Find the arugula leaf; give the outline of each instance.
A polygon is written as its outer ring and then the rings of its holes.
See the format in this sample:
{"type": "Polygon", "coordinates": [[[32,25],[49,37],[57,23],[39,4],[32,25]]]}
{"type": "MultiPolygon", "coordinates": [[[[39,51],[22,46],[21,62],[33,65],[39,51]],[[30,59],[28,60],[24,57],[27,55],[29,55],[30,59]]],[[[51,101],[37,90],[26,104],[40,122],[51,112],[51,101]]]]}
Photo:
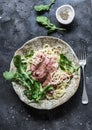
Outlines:
{"type": "Polygon", "coordinates": [[[51,86],[45,86],[42,92],[41,93],[42,97],[46,96],[46,93],[53,90],[53,87],[51,86]]]}
{"type": "Polygon", "coordinates": [[[50,9],[50,5],[40,5],[38,6],[34,6],[34,8],[35,10],[40,12],[41,11],[48,11],[50,9]]]}
{"type": "Polygon", "coordinates": [[[42,89],[41,91],[40,88],[41,84],[37,81],[35,81],[35,85],[33,86],[32,90],[24,90],[24,94],[26,95],[29,100],[32,100],[36,102],[39,102],[39,100],[44,99],[46,97],[46,93],[54,89],[52,88],[54,87],[48,86],[44,87],[43,91],[42,89]]]}
{"type": "Polygon", "coordinates": [[[78,71],[79,67],[80,66],[75,67],[77,66],[73,66],[72,62],[63,54],[60,54],[60,56],[59,65],[61,69],[69,73],[74,73],[72,72],[78,71]]]}
{"type": "Polygon", "coordinates": [[[11,72],[5,71],[3,74],[4,78],[7,80],[13,80],[16,76],[16,72],[11,72]]]}
{"type": "Polygon", "coordinates": [[[32,89],[31,94],[32,92],[31,96],[33,100],[34,99],[36,101],[40,100],[39,99],[40,87],[40,83],[38,81],[34,81],[34,86],[32,86],[31,91],[32,89]]]}
{"type": "Polygon", "coordinates": [[[34,6],[34,9],[39,12],[42,11],[46,11],[50,10],[51,5],[55,3],[56,0],[51,0],[50,3],[51,4],[46,5],[42,5],[34,6]]]}
{"type": "Polygon", "coordinates": [[[17,69],[20,69],[21,65],[21,56],[20,55],[16,55],[13,59],[14,64],[17,69]]]}
{"type": "Polygon", "coordinates": [[[61,54],[60,55],[60,59],[59,64],[61,69],[68,72],[71,72],[72,68],[72,62],[69,60],[68,59],[65,55],[61,54]]]}
{"type": "Polygon", "coordinates": [[[33,56],[34,54],[34,50],[30,50],[25,56],[25,58],[28,58],[33,56]]]}
{"type": "Polygon", "coordinates": [[[50,21],[46,16],[38,16],[36,19],[37,22],[42,25],[47,29],[48,29],[48,33],[49,33],[53,32],[57,30],[66,30],[63,28],[58,28],[52,23],[50,21]]]}

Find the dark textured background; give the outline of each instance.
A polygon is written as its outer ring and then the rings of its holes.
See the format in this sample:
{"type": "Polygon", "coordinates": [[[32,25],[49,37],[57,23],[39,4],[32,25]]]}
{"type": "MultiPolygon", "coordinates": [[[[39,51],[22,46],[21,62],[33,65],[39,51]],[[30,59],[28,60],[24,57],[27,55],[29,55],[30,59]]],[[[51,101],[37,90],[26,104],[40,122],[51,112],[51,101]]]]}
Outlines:
{"type": "Polygon", "coordinates": [[[56,0],[55,4],[52,6],[50,11],[44,14],[45,15],[49,17],[53,23],[55,23],[58,27],[62,27],[61,26],[57,21],[55,17],[55,12],[57,8],[61,5],[66,4],[70,4],[74,7],[75,11],[76,14],[75,19],[71,25],[66,27],[67,31],[64,32],[58,31],[49,35],[54,36],[64,40],[69,43],[69,44],[76,52],[82,42],[87,45],[88,53],[86,71],[86,82],[89,99],[89,104],[87,105],[82,105],[81,103],[82,87],[82,81],[80,84],[79,88],[77,92],[68,102],[61,106],[55,109],[49,111],[41,110],[37,110],[30,107],[29,107],[20,101],[18,97],[15,93],[12,87],[11,82],[6,81],[3,77],[2,75],[3,71],[8,70],[9,68],[9,64],[11,60],[16,49],[17,49],[23,45],[26,41],[33,38],[37,36],[47,35],[47,30],[37,24],[35,21],[37,14],[32,7],[36,4],[44,4],[49,2],[49,0],[0,0],[0,130],[92,130],[92,28],[91,24],[92,18],[91,4],[91,0],[56,0]]]}

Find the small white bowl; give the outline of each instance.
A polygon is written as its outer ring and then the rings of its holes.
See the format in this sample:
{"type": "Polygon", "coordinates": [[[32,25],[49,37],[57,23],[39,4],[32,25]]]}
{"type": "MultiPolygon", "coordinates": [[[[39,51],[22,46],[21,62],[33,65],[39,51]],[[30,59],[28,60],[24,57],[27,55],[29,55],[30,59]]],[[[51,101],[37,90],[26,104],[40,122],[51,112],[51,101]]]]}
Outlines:
{"type": "Polygon", "coordinates": [[[70,5],[62,5],[64,6],[60,6],[56,11],[56,17],[59,22],[66,25],[71,23],[73,20],[75,16],[75,12],[73,7],[70,5]]]}

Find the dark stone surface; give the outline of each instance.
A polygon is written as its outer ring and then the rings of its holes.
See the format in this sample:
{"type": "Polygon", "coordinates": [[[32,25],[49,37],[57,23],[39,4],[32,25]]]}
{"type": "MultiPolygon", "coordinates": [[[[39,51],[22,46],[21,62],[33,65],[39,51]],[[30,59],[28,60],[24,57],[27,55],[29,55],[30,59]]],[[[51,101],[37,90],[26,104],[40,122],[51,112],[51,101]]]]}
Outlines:
{"type": "Polygon", "coordinates": [[[49,35],[54,36],[64,40],[69,43],[74,50],[77,51],[80,46],[81,43],[83,42],[87,45],[88,53],[86,71],[86,78],[87,90],[89,98],[89,104],[87,105],[82,105],[81,103],[82,87],[82,82],[81,82],[78,90],[76,93],[68,102],[61,106],[55,109],[49,111],[41,110],[37,110],[30,107],[29,107],[20,101],[18,97],[15,93],[12,87],[11,82],[7,82],[3,77],[2,75],[3,71],[7,70],[9,69],[9,65],[15,51],[17,49],[23,45],[26,41],[33,38],[37,36],[47,35],[47,30],[37,24],[35,21],[37,14],[32,7],[36,4],[42,4],[47,3],[50,1],[42,0],[7,0],[0,0],[0,130],[92,130],[92,28],[91,23],[92,19],[91,4],[91,0],[56,0],[55,4],[52,6],[50,11],[44,14],[45,15],[49,17],[53,23],[55,23],[58,27],[62,27],[61,26],[57,21],[55,17],[55,12],[57,8],[61,5],[66,4],[70,4],[74,7],[76,14],[75,19],[71,25],[66,27],[67,31],[64,32],[58,31],[49,35]]]}

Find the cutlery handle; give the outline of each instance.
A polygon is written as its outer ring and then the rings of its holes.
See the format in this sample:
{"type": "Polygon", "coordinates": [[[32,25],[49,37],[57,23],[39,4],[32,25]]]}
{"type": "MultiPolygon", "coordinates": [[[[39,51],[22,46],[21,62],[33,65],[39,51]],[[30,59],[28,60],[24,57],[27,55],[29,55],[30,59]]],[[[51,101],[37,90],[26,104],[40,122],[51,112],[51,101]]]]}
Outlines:
{"type": "Polygon", "coordinates": [[[88,104],[88,98],[86,88],[86,81],[85,77],[84,66],[82,66],[83,76],[83,87],[82,100],[82,104],[88,104]]]}

